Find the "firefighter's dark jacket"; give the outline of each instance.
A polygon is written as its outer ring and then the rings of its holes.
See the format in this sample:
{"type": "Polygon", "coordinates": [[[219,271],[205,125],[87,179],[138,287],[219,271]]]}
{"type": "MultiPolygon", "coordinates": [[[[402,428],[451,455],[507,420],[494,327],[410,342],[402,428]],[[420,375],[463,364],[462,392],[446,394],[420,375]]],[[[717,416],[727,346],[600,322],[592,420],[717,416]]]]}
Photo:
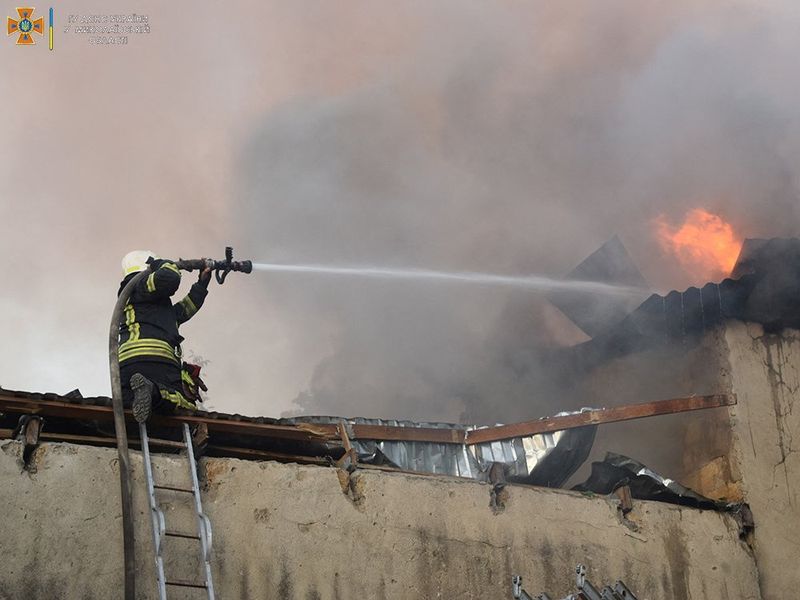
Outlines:
{"type": "MultiPolygon", "coordinates": [[[[152,361],[169,363],[181,366],[180,345],[183,340],[178,331],[179,325],[190,319],[202,305],[209,290],[198,282],[192,286],[187,296],[177,303],[173,305],[170,299],[178,289],[182,277],[178,268],[172,261],[158,260],[151,265],[153,272],[139,282],[126,305],[124,312],[124,322],[120,324],[120,336],[119,357],[120,363],[126,364],[143,361],[152,361]]],[[[119,292],[137,274],[131,273],[123,280],[119,292]]]]}

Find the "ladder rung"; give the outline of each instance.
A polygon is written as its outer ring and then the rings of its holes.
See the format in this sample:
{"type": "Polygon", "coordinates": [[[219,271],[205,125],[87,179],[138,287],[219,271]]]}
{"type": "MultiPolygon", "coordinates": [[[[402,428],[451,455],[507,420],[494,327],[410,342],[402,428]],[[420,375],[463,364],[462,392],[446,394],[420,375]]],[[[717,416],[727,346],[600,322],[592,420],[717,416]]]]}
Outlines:
{"type": "MultiPolygon", "coordinates": [[[[152,446],[163,447],[174,449],[178,449],[185,450],[187,447],[184,442],[175,441],[171,440],[154,438],[148,438],[148,447],[152,446]]],[[[141,439],[139,440],[134,440],[134,443],[139,442],[137,443],[141,444],[141,439]]]]}
{"type": "Polygon", "coordinates": [[[164,535],[171,537],[185,538],[188,539],[200,540],[200,536],[196,534],[185,533],[176,531],[166,530],[164,533],[164,535]]]}
{"type": "Polygon", "coordinates": [[[195,492],[191,489],[171,486],[161,485],[153,485],[154,489],[168,490],[178,492],[189,493],[193,494],[195,492]]]}
{"type": "Polygon", "coordinates": [[[203,589],[207,589],[207,582],[195,583],[190,581],[182,580],[168,580],[164,583],[169,586],[185,587],[203,589]]]}

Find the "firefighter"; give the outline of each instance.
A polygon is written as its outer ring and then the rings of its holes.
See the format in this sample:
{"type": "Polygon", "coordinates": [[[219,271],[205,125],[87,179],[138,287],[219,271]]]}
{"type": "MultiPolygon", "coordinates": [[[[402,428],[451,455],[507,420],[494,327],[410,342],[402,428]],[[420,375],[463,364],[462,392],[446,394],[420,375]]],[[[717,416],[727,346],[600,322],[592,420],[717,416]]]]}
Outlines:
{"type": "Polygon", "coordinates": [[[196,409],[200,389],[207,390],[199,376],[200,367],[182,362],[181,344],[183,340],[178,331],[179,326],[191,318],[203,305],[211,278],[211,270],[207,268],[201,271],[197,282],[193,284],[187,296],[173,306],[171,298],[179,288],[181,274],[176,264],[170,260],[160,259],[150,251],[132,251],[123,258],[122,265],[124,276],[118,294],[130,280],[150,264],[151,273],[137,284],[124,309],[124,322],[120,323],[119,361],[124,406],[131,408],[137,422],[146,422],[152,412],[170,412],[176,408],[196,409]]]}

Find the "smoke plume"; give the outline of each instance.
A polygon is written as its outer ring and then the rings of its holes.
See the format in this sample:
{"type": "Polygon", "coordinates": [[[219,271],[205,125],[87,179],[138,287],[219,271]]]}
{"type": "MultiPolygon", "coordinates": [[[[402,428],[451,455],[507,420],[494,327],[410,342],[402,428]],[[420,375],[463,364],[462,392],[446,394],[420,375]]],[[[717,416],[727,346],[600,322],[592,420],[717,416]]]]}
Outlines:
{"type": "MultiPolygon", "coordinates": [[[[616,232],[622,235],[649,281],[663,289],[696,283],[656,245],[653,221],[663,213],[678,219],[697,205],[722,214],[748,236],[797,234],[800,207],[790,165],[798,150],[792,125],[797,89],[775,75],[793,62],[783,11],[772,13],[746,5],[681,3],[664,6],[618,3],[492,7],[419,4],[405,48],[384,58],[382,70],[343,91],[293,100],[267,112],[241,155],[242,175],[237,199],[240,221],[261,256],[272,262],[318,262],[562,275],[616,232]]],[[[292,324],[291,337],[306,347],[316,364],[307,386],[294,400],[298,411],[425,419],[469,417],[508,419],[558,408],[560,387],[541,362],[550,347],[583,339],[570,323],[536,294],[272,275],[264,292],[292,324]]]]}
{"type": "MultiPolygon", "coordinates": [[[[787,236],[800,234],[800,203],[795,165],[800,157],[800,90],[794,80],[800,18],[796,4],[722,1],[649,3],[627,1],[548,3],[423,2],[377,3],[365,0],[347,3],[228,3],[224,9],[237,18],[221,19],[218,5],[142,2],[137,12],[149,13],[153,34],[124,48],[97,48],[63,35],[53,55],[8,47],[0,54],[6,114],[15,116],[0,143],[0,165],[6,183],[2,198],[5,344],[0,352],[0,386],[108,394],[104,344],[118,278],[118,258],[133,248],[151,248],[163,256],[215,256],[230,242],[240,257],[264,262],[378,266],[562,276],[615,233],[623,240],[649,283],[661,290],[698,283],[657,243],[654,220],[676,223],[698,206],[724,217],[741,237],[787,236]]],[[[188,350],[210,361],[207,376],[214,409],[255,414],[297,412],[431,420],[504,420],[542,415],[562,406],[563,385],[546,358],[552,350],[587,338],[538,293],[491,288],[366,281],[261,273],[229,279],[185,329],[188,350]]],[[[89,2],[77,12],[108,12],[105,3],[89,2]]]]}

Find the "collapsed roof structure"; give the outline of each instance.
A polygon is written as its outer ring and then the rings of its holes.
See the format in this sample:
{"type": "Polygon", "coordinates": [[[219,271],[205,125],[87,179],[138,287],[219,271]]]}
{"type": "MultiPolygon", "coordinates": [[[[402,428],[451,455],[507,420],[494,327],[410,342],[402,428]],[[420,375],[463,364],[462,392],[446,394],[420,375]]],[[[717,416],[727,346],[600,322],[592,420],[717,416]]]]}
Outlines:
{"type": "MultiPolygon", "coordinates": [[[[800,358],[792,331],[800,326],[800,239],[747,240],[730,279],[664,295],[653,294],[637,307],[618,303],[592,307],[589,299],[555,294],[550,300],[592,337],[588,342],[558,351],[574,376],[593,391],[595,408],[577,409],[557,416],[510,424],[465,425],[332,417],[255,418],[221,413],[183,413],[153,418],[150,446],[167,456],[183,447],[176,432],[183,423],[198,427],[194,442],[208,458],[238,458],[335,467],[353,477],[360,472],[412,473],[454,477],[491,484],[493,512],[503,513],[503,490],[508,483],[567,488],[592,453],[615,449],[593,445],[603,425],[650,417],[664,424],[675,454],[682,455],[686,473],[661,472],[662,466],[613,453],[593,463],[588,479],[575,488],[585,494],[613,495],[619,500],[623,526],[637,536],[630,501],[650,498],[707,510],[734,510],[740,533],[753,544],[765,598],[793,580],[777,552],[752,538],[753,524],[746,502],[762,532],[775,531],[767,516],[774,505],[790,512],[797,490],[792,433],[798,431],[790,406],[798,394],[792,382],[800,370],[800,358]],[[667,373],[660,387],[651,386],[652,393],[671,400],[629,401],[638,388],[623,398],[614,396],[613,377],[624,386],[627,374],[641,369],[642,356],[667,373]],[[761,472],[785,470],[785,489],[764,482],[761,472]],[[674,348],[680,361],[666,365],[660,348],[674,348]],[[657,390],[684,390],[677,382],[690,387],[688,394],[665,395],[657,390]],[[699,411],[691,423],[675,420],[688,411],[699,411]],[[686,487],[690,473],[696,474],[697,494],[686,487]],[[750,415],[756,404],[768,419],[750,415]],[[703,371],[702,386],[697,386],[696,371],[703,371]],[[715,443],[702,452],[697,449],[711,440],[715,443]],[[775,459],[765,446],[781,451],[775,459]],[[776,488],[789,499],[775,498],[776,488]]],[[[33,461],[42,442],[61,442],[100,446],[114,446],[111,401],[107,397],[83,398],[77,391],[62,395],[0,390],[0,439],[19,439],[23,463],[33,461]]],[[[593,280],[643,287],[643,280],[618,239],[612,240],[569,275],[576,280],[593,280]]],[[[670,589],[678,589],[679,569],[669,575],[670,589]]],[[[625,573],[625,581],[643,584],[640,575],[625,573]]],[[[135,428],[128,431],[134,448],[139,444],[135,428]]],[[[649,597],[666,597],[655,591],[649,597]]]]}
{"type": "MultiPolygon", "coordinates": [[[[488,481],[493,465],[501,465],[503,477],[516,483],[560,488],[587,458],[598,424],[733,405],[736,400],[731,395],[708,396],[674,399],[606,409],[589,409],[521,423],[488,427],[359,418],[299,417],[276,419],[217,413],[194,413],[179,409],[172,416],[158,415],[154,417],[150,445],[167,451],[180,448],[180,443],[173,439],[180,424],[202,425],[204,430],[201,444],[208,455],[329,465],[343,460],[390,469],[430,474],[439,474],[488,481]]],[[[84,398],[74,392],[65,396],[0,389],[0,440],[21,436],[30,425],[30,416],[46,419],[47,428],[37,427],[36,441],[64,441],[113,446],[115,439],[109,425],[113,417],[110,398],[84,398]]],[[[131,440],[137,434],[131,427],[131,440]]]]}

